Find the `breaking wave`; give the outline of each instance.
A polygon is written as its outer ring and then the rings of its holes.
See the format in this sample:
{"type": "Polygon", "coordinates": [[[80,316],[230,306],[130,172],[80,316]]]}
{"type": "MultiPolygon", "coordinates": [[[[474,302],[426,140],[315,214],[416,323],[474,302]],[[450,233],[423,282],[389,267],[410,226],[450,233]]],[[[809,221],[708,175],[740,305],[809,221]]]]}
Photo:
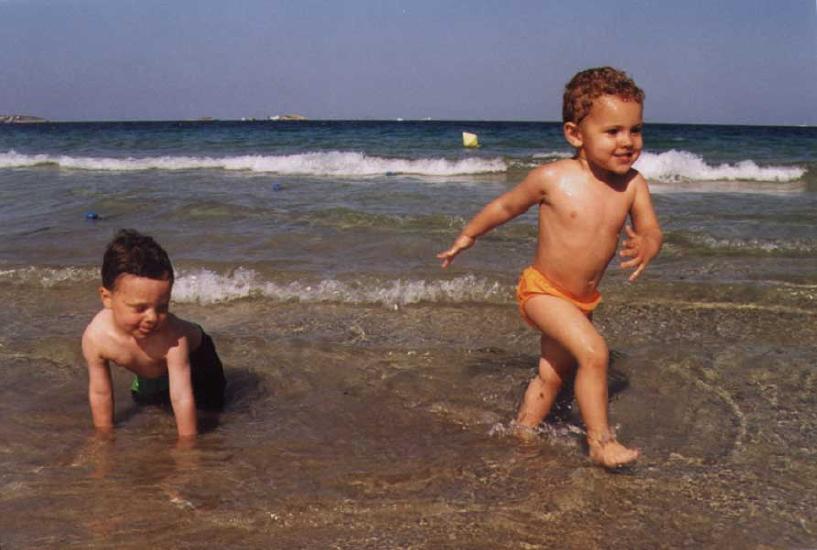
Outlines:
{"type": "MultiPolygon", "coordinates": [[[[511,168],[531,168],[543,161],[570,157],[569,153],[554,151],[539,153],[525,159],[512,159],[471,157],[462,159],[428,158],[410,159],[373,156],[358,152],[327,151],[282,155],[247,155],[220,157],[176,156],[162,156],[138,158],[89,157],[43,154],[22,154],[12,150],[0,154],[0,168],[30,168],[39,166],[92,171],[173,171],[201,169],[296,175],[352,177],[393,175],[442,176],[474,175],[506,172],[511,168]]],[[[740,181],[787,182],[799,180],[806,172],[805,168],[797,166],[761,166],[751,159],[735,163],[709,164],[700,156],[687,151],[671,150],[663,153],[643,153],[635,166],[650,180],[667,182],[696,181],[740,181]]]]}
{"type": "Polygon", "coordinates": [[[751,160],[746,160],[733,164],[726,163],[715,165],[707,164],[702,157],[686,151],[671,150],[663,153],[642,153],[635,166],[647,179],[666,182],[693,181],[739,181],[784,182],[796,181],[805,174],[806,169],[798,166],[760,166],[751,160]]]}
{"type": "MultiPolygon", "coordinates": [[[[178,270],[173,288],[173,301],[183,303],[213,304],[230,302],[243,299],[269,299],[282,302],[369,304],[388,306],[401,306],[425,302],[448,303],[488,302],[504,303],[512,299],[512,288],[470,274],[448,280],[431,280],[343,281],[328,279],[315,282],[293,281],[283,283],[266,280],[255,270],[240,267],[223,275],[208,269],[178,270]]],[[[100,276],[98,268],[65,267],[60,268],[25,267],[0,270],[0,282],[25,285],[36,285],[46,288],[98,282],[100,276]]]]}
{"type": "Polygon", "coordinates": [[[61,168],[100,171],[125,171],[218,169],[230,171],[246,171],[287,175],[342,176],[368,176],[396,174],[435,176],[449,176],[503,172],[507,170],[506,162],[499,158],[467,158],[454,160],[442,158],[405,159],[370,156],[363,153],[334,151],[281,155],[248,155],[224,157],[167,156],[136,158],[77,157],[62,155],[36,154],[22,154],[12,151],[0,154],[0,168],[26,168],[40,166],[53,166],[61,168]]]}
{"type": "Polygon", "coordinates": [[[308,303],[330,302],[358,304],[377,304],[387,306],[399,306],[427,302],[455,303],[470,302],[505,302],[512,293],[498,283],[468,275],[449,280],[426,281],[422,280],[397,280],[368,284],[327,279],[314,283],[295,281],[287,283],[277,283],[264,280],[255,270],[239,268],[229,274],[223,275],[204,269],[182,274],[174,283],[173,296],[175,301],[207,304],[227,302],[247,298],[265,298],[280,301],[296,301],[308,303]]]}

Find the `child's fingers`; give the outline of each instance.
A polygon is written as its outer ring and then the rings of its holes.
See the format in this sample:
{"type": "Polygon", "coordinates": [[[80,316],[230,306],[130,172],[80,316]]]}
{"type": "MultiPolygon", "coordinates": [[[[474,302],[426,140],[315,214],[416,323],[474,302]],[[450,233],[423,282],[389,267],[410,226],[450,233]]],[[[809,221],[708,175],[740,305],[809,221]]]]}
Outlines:
{"type": "Polygon", "coordinates": [[[620,262],[621,267],[626,269],[638,266],[643,263],[643,258],[639,256],[629,260],[620,262]]]}
{"type": "Polygon", "coordinates": [[[628,237],[633,238],[637,236],[637,235],[633,229],[630,225],[625,225],[625,231],[628,236],[628,237]]]}
{"type": "Polygon", "coordinates": [[[437,258],[443,260],[442,265],[443,269],[452,263],[454,257],[457,253],[456,247],[452,247],[452,248],[436,255],[437,258]]]}
{"type": "Polygon", "coordinates": [[[475,241],[473,237],[461,235],[455,242],[452,247],[447,250],[437,254],[436,258],[443,260],[442,267],[444,268],[451,264],[454,258],[458,253],[471,247],[475,241]]]}
{"type": "Polygon", "coordinates": [[[641,274],[647,265],[643,262],[634,273],[632,273],[628,279],[628,282],[635,282],[641,274]]]}
{"type": "Polygon", "coordinates": [[[641,241],[637,238],[629,238],[622,241],[621,245],[623,249],[636,249],[640,247],[640,243],[641,241]]]}
{"type": "Polygon", "coordinates": [[[458,251],[457,247],[456,246],[452,246],[452,247],[448,249],[437,254],[436,257],[439,259],[444,259],[453,257],[458,251]]]}

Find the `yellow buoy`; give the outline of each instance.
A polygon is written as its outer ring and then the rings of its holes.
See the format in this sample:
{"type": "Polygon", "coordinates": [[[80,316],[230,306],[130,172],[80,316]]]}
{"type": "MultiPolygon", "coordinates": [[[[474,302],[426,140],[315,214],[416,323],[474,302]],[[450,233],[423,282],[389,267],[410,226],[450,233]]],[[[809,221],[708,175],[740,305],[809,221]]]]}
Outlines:
{"type": "Polygon", "coordinates": [[[466,132],[462,132],[463,143],[464,147],[479,147],[478,138],[477,134],[466,132]]]}

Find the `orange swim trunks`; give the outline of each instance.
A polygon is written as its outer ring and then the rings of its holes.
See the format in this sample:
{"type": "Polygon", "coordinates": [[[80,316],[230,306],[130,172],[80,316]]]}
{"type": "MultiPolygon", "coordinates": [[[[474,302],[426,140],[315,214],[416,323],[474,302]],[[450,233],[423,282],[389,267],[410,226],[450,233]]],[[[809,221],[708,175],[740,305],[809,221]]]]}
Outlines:
{"type": "Polygon", "coordinates": [[[569,292],[559,288],[537,269],[531,266],[522,271],[517,288],[516,296],[522,318],[531,326],[537,327],[527,315],[524,308],[525,303],[531,298],[538,295],[548,295],[562,298],[572,303],[588,316],[599,304],[603,299],[598,289],[587,299],[579,299],[569,292]]]}

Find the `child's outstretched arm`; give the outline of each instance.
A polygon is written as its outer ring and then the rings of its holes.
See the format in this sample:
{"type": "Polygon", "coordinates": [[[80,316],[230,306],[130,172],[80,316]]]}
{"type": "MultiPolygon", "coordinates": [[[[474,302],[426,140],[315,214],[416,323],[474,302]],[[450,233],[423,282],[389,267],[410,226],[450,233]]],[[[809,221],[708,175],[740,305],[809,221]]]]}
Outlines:
{"type": "Polygon", "coordinates": [[[633,282],[637,279],[660,250],[663,242],[663,235],[652,202],[646,181],[639,175],[633,183],[636,185],[635,196],[630,212],[633,227],[625,226],[627,238],[623,241],[620,256],[630,260],[623,260],[620,264],[622,268],[635,268],[634,272],[628,277],[628,281],[633,282]]]}
{"type": "Polygon", "coordinates": [[[525,179],[513,189],[501,195],[489,203],[475,216],[468,222],[450,248],[438,254],[437,258],[442,260],[442,268],[449,266],[456,255],[474,245],[479,236],[527,211],[531,206],[543,200],[545,193],[545,177],[542,167],[531,171],[525,179]]]}

